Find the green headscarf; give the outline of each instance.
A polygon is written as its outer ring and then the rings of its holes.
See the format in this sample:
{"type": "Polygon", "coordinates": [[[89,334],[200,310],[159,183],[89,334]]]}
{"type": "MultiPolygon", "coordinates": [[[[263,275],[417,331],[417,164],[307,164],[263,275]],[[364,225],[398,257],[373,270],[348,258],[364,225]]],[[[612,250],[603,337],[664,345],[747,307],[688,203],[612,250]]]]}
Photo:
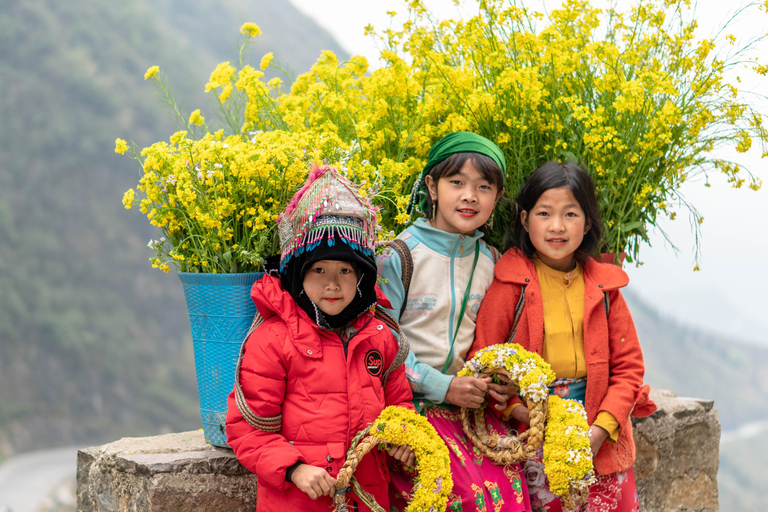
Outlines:
{"type": "Polygon", "coordinates": [[[472,152],[482,154],[492,159],[501,169],[502,173],[506,173],[506,163],[504,155],[500,148],[492,141],[478,134],[470,132],[454,132],[444,137],[432,146],[429,153],[428,160],[419,177],[414,184],[406,211],[411,215],[415,206],[423,214],[427,208],[427,194],[424,179],[433,167],[453,154],[465,152],[472,152]]]}

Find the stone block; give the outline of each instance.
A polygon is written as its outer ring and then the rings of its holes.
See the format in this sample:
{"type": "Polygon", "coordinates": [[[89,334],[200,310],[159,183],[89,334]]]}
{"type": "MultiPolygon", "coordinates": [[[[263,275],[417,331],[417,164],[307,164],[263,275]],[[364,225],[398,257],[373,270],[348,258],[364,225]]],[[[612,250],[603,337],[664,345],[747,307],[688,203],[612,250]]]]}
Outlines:
{"type": "Polygon", "coordinates": [[[718,416],[712,401],[693,398],[679,397],[668,391],[653,390],[650,397],[658,404],[658,411],[650,417],[633,419],[634,435],[636,446],[636,459],[634,467],[640,501],[641,510],[660,512],[713,512],[719,510],[718,501],[717,476],[719,461],[720,426],[718,416]]]}
{"type": "Polygon", "coordinates": [[[213,447],[205,443],[203,432],[201,430],[144,438],[125,438],[110,444],[78,451],[77,470],[77,490],[78,510],[84,512],[126,511],[131,512],[155,511],[160,512],[218,512],[224,510],[238,512],[253,512],[256,504],[256,477],[239,464],[231,450],[213,447]]]}
{"type": "MultiPolygon", "coordinates": [[[[213,447],[205,443],[203,434],[200,430],[145,438],[125,438],[103,446],[84,449],[78,453],[77,470],[77,488],[78,510],[82,512],[126,511],[130,512],[253,511],[256,505],[256,477],[240,465],[231,450],[213,447]]],[[[717,480],[720,426],[712,401],[679,397],[667,391],[654,390],[651,396],[660,409],[650,417],[633,419],[637,455],[634,467],[642,510],[656,512],[713,512],[718,510],[717,480]]]]}

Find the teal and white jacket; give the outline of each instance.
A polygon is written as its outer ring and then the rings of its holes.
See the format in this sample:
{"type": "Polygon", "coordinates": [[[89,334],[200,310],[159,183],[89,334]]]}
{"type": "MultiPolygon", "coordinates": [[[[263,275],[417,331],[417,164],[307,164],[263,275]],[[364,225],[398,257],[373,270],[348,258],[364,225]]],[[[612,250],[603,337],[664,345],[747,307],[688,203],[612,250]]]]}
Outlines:
{"type": "Polygon", "coordinates": [[[482,233],[477,229],[472,236],[450,233],[433,228],[422,217],[398,236],[409,248],[414,262],[408,297],[404,297],[400,256],[393,250],[379,258],[380,286],[393,306],[390,311],[399,322],[410,343],[410,352],[406,360],[406,375],[414,393],[414,400],[425,399],[435,403],[443,403],[451,381],[464,364],[466,355],[474,340],[477,312],[481,302],[493,279],[493,267],[499,253],[481,241],[482,233]],[[463,317],[459,324],[459,313],[471,277],[471,284],[463,317]],[[401,316],[400,311],[404,300],[408,302],[401,316]],[[478,256],[475,264],[476,246],[478,256]]]}

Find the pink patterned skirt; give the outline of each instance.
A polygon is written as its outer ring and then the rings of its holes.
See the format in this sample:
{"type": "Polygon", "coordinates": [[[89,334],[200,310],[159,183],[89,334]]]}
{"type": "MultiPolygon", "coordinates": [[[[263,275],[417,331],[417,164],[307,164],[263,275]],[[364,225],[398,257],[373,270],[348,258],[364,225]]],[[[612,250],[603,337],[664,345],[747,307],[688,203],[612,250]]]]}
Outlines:
{"type": "MultiPolygon", "coordinates": [[[[444,440],[449,449],[453,488],[445,511],[452,512],[518,512],[531,510],[525,479],[520,465],[516,464],[506,467],[496,465],[477,451],[463,432],[458,406],[428,404],[422,412],[444,440]]],[[[388,457],[391,471],[390,496],[391,512],[403,512],[412,495],[413,483],[417,473],[388,457]]],[[[499,419],[489,412],[485,417],[489,432],[494,432],[504,435],[508,430],[499,419]]]]}

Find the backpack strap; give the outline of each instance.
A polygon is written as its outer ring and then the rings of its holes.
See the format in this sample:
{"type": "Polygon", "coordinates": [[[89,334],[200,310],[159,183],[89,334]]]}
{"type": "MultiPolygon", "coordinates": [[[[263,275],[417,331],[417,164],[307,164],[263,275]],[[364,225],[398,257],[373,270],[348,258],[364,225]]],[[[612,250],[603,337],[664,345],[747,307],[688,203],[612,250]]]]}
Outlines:
{"type": "Polygon", "coordinates": [[[400,311],[400,315],[401,317],[406,307],[410,284],[413,272],[413,258],[407,245],[402,239],[395,239],[390,242],[390,246],[398,253],[401,263],[401,277],[404,290],[403,300],[400,311]]]}
{"type": "Polygon", "coordinates": [[[377,307],[374,312],[374,316],[392,330],[397,333],[397,340],[399,347],[396,356],[390,366],[383,375],[381,381],[384,388],[390,373],[399,367],[403,364],[410,350],[410,347],[407,338],[400,328],[399,324],[392,315],[382,309],[377,307]]]}
{"type": "Polygon", "coordinates": [[[492,255],[493,259],[494,265],[501,259],[502,255],[502,254],[499,250],[492,246],[488,244],[486,244],[487,247],[490,251],[492,255]]]}
{"type": "Polygon", "coordinates": [[[521,285],[521,294],[517,304],[514,311],[514,318],[512,328],[510,329],[510,333],[506,341],[508,343],[512,343],[516,334],[520,318],[522,314],[525,304],[525,297],[526,285],[521,285]]]}

